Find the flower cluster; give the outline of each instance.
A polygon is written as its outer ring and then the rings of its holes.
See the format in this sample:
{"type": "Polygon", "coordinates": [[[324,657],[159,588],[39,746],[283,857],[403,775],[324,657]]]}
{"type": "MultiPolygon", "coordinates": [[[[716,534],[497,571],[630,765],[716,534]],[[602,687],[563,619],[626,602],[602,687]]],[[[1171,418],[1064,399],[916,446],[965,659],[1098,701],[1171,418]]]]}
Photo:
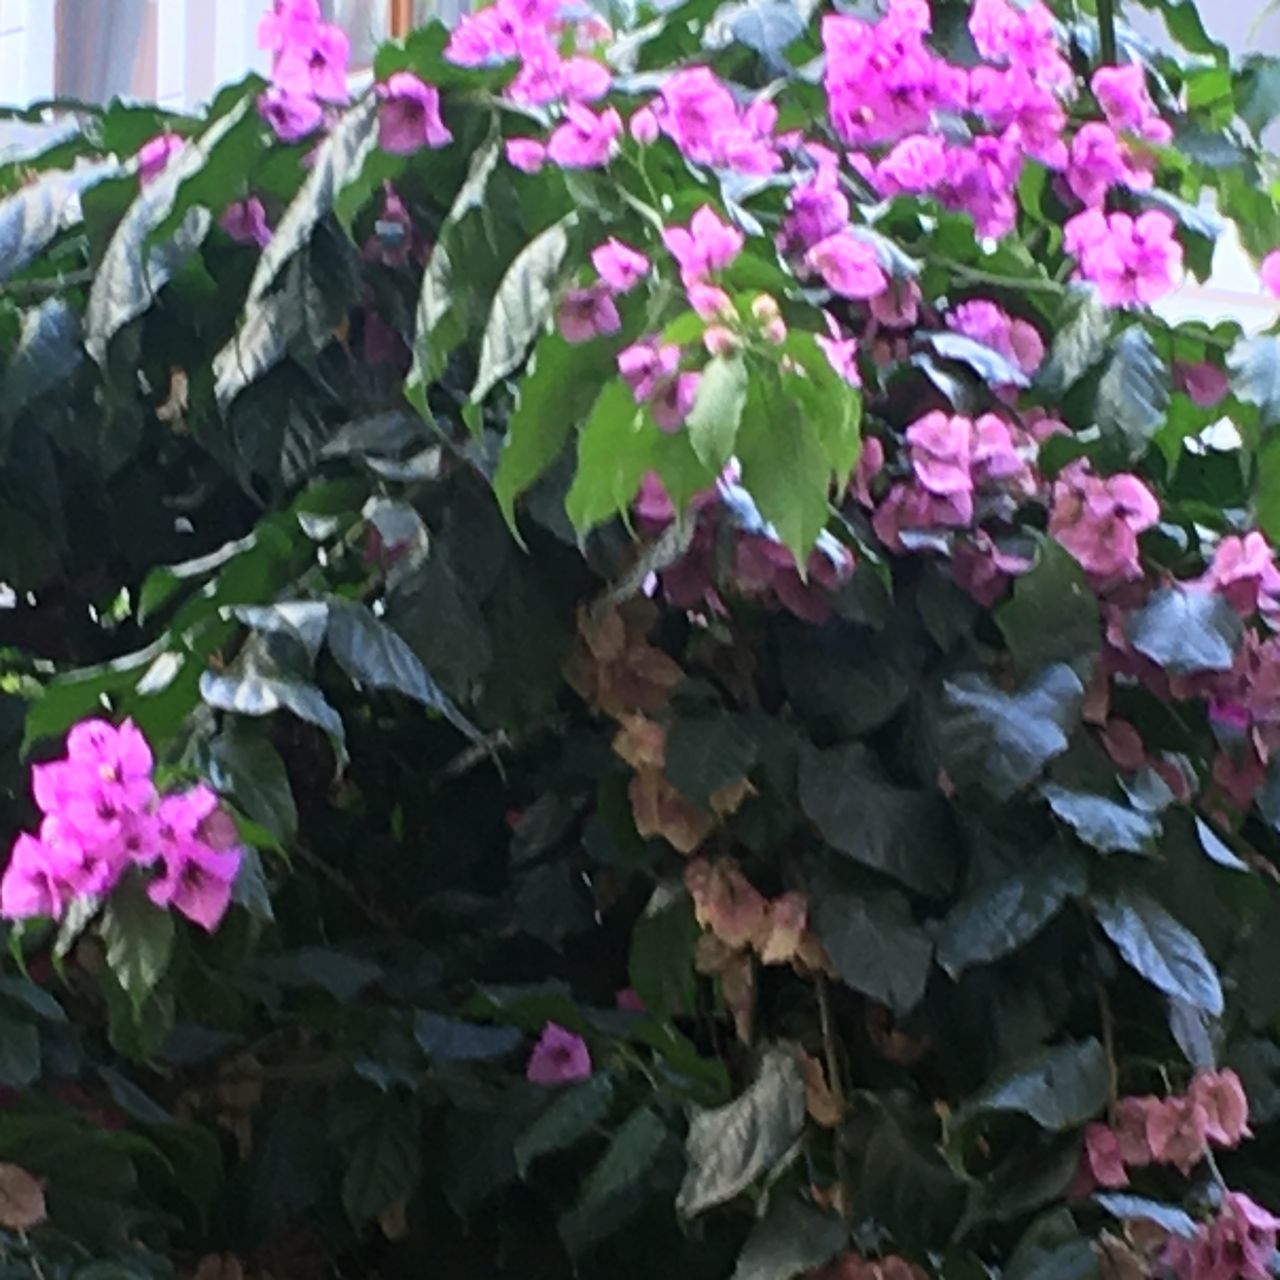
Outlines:
{"type": "Polygon", "coordinates": [[[209,787],[200,784],[182,792],[159,795],[152,779],[153,756],[144,736],[129,720],[117,728],[102,720],[85,720],[69,731],[65,758],[37,766],[31,771],[34,797],[43,817],[38,834],[20,834],[0,883],[0,914],[7,918],[60,917],[75,900],[105,898],[131,867],[152,873],[147,894],[157,906],[174,909],[212,933],[229,906],[241,859],[235,828],[209,787]]]}
{"type": "Polygon", "coordinates": [[[1230,1191],[1224,1195],[1217,1216],[1210,1222],[1202,1225],[1191,1240],[1176,1235],[1169,1241],[1162,1258],[1163,1263],[1178,1280],[1266,1280],[1274,1274],[1274,1259],[1280,1227],[1280,1219],[1242,1193],[1230,1191]]]}
{"type": "Polygon", "coordinates": [[[1065,246],[1079,261],[1079,276],[1096,284],[1101,301],[1110,306],[1153,303],[1174,288],[1182,270],[1183,250],[1174,235],[1174,225],[1166,213],[1152,210],[1135,217],[1119,212],[1106,215],[1098,208],[1090,208],[1069,220],[1065,227],[1065,246]]]}
{"type": "Polygon", "coordinates": [[[319,0],[277,0],[259,22],[257,43],[272,54],[272,84],[259,99],[259,110],[281,141],[294,142],[311,135],[323,122],[326,105],[346,103],[349,96],[347,80],[350,41],[340,26],[323,21],[319,0]]]}
{"type": "Polygon", "coordinates": [[[1153,1096],[1123,1097],[1116,1105],[1111,1125],[1092,1123],[1085,1130],[1085,1156],[1092,1179],[1102,1187],[1115,1188],[1129,1186],[1128,1170],[1155,1164],[1173,1165],[1185,1176],[1206,1157],[1211,1146],[1232,1148],[1249,1136],[1247,1099],[1237,1074],[1228,1070],[1197,1072],[1187,1093],[1161,1099],[1153,1096]]]}
{"type": "Polygon", "coordinates": [[[597,281],[588,287],[571,289],[562,300],[558,314],[558,326],[561,334],[569,343],[581,343],[602,335],[613,335],[622,327],[614,298],[625,294],[638,285],[649,273],[650,263],[646,256],[614,237],[593,249],[591,260],[598,277],[597,281]]]}
{"type": "Polygon", "coordinates": [[[1078,561],[1098,586],[1142,577],[1137,536],[1157,524],[1160,513],[1159,503],[1145,483],[1129,473],[1102,477],[1095,475],[1087,461],[1079,460],[1062,469],[1054,484],[1049,533],[1078,561]]]}

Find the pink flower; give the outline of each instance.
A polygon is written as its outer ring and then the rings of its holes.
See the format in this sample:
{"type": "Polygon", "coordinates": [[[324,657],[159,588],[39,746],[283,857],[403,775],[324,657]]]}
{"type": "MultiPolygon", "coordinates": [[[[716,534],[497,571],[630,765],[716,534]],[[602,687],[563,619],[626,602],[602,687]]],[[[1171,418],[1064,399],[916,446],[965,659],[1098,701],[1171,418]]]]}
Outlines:
{"type": "Polygon", "coordinates": [[[838,323],[830,312],[824,310],[823,314],[828,330],[828,335],[815,334],[815,338],[833,369],[847,382],[854,387],[861,387],[861,377],[857,362],[858,344],[855,338],[844,336],[838,323]]]}
{"type": "Polygon", "coordinates": [[[1222,401],[1230,391],[1230,382],[1225,372],[1209,361],[1188,362],[1176,361],[1173,366],[1174,384],[1189,397],[1194,404],[1202,408],[1213,407],[1222,401]]]}
{"type": "Polygon", "coordinates": [[[970,75],[971,109],[997,131],[1015,130],[1028,154],[1055,171],[1065,168],[1069,154],[1062,136],[1067,122],[1066,114],[1054,91],[1021,66],[1014,65],[1006,69],[984,66],[974,68],[970,75]]]}
{"type": "Polygon", "coordinates": [[[864,300],[875,297],[886,289],[888,281],[879,263],[878,256],[873,246],[850,232],[840,232],[825,239],[809,250],[805,257],[805,265],[818,273],[831,291],[841,297],[864,300]]]}
{"type": "Polygon", "coordinates": [[[1030,570],[1033,562],[1027,558],[1004,552],[985,531],[978,529],[969,538],[957,540],[952,553],[952,573],[957,584],[979,603],[990,609],[1002,597],[1011,579],[1030,570]]]}
{"type": "Polygon", "coordinates": [[[1238,1075],[1230,1069],[1211,1072],[1197,1072],[1191,1084],[1189,1096],[1195,1104],[1203,1108],[1206,1118],[1205,1132],[1210,1142],[1220,1146],[1235,1147],[1244,1139],[1252,1136],[1248,1126],[1248,1101],[1238,1075]]]}
{"type": "Polygon", "coordinates": [[[616,150],[617,139],[622,130],[621,118],[615,109],[609,108],[598,114],[577,102],[566,105],[564,122],[554,130],[548,142],[547,153],[550,159],[563,168],[581,168],[598,167],[607,163],[616,150]]]}
{"type": "Polygon", "coordinates": [[[1120,1152],[1119,1144],[1114,1133],[1106,1125],[1092,1122],[1086,1127],[1084,1137],[1086,1158],[1090,1172],[1098,1185],[1107,1188],[1123,1188],[1130,1183],[1120,1152]]]}
{"type": "Polygon", "coordinates": [[[560,305],[557,320],[560,333],[570,344],[580,344],[591,340],[597,336],[617,333],[621,326],[621,320],[612,296],[606,288],[596,286],[591,288],[570,290],[560,305]]]}
{"type": "Polygon", "coordinates": [[[1204,588],[1216,591],[1224,597],[1234,610],[1246,618],[1256,613],[1262,596],[1280,597],[1280,571],[1275,566],[1273,552],[1265,536],[1255,530],[1243,537],[1233,536],[1224,537],[1217,545],[1210,567],[1196,583],[1204,588]]]}
{"type": "Polygon", "coordinates": [[[324,113],[322,107],[310,97],[289,92],[277,86],[271,86],[258,99],[259,113],[267,122],[281,141],[288,143],[296,142],[314,132],[322,124],[324,113]]]}
{"type": "Polygon", "coordinates": [[[659,136],[659,124],[652,108],[644,107],[635,111],[629,120],[629,131],[633,140],[640,146],[648,146],[653,144],[659,136]]]}
{"type": "Polygon", "coordinates": [[[1023,8],[1017,7],[1006,0],[975,0],[969,21],[970,32],[980,53],[985,60],[1018,66],[1055,88],[1063,88],[1070,84],[1073,74],[1057,46],[1053,15],[1040,0],[1023,8]]]}
{"type": "Polygon", "coordinates": [[[402,71],[392,75],[376,89],[381,102],[379,117],[379,147],[392,154],[412,154],[423,147],[438,148],[450,144],[453,136],[440,117],[438,90],[410,72],[402,71]]]}
{"type": "Polygon", "coordinates": [[[1093,576],[1105,583],[1138,579],[1142,574],[1137,536],[1159,520],[1159,504],[1148,488],[1132,474],[1103,478],[1092,475],[1087,461],[1080,460],[1063,469],[1054,484],[1048,532],[1093,576]]]}
{"type": "Polygon", "coordinates": [[[628,292],[648,275],[650,268],[649,258],[614,237],[592,250],[591,261],[603,281],[615,292],[621,294],[628,292]]]}
{"type": "Polygon", "coordinates": [[[699,372],[684,372],[663,380],[657,385],[648,403],[655,423],[663,433],[671,434],[677,431],[684,422],[693,406],[701,376],[699,372]]]}
{"type": "Polygon", "coordinates": [[[643,403],[651,398],[659,382],[672,376],[678,367],[680,359],[680,348],[673,344],[659,344],[656,338],[651,337],[629,346],[618,353],[617,362],[619,372],[630,388],[637,403],[643,403]]]}
{"type": "Polygon", "coordinates": [[[1201,1227],[1193,1239],[1172,1235],[1164,1251],[1163,1262],[1178,1280],[1269,1280],[1280,1224],[1280,1220],[1242,1193],[1228,1192],[1224,1196],[1217,1218],[1201,1227]]]}
{"type": "Polygon", "coordinates": [[[519,137],[506,140],[505,145],[506,158],[513,167],[530,174],[537,173],[544,165],[546,158],[546,146],[536,139],[519,137]]]}
{"type": "Polygon", "coordinates": [[[313,26],[293,27],[292,32],[298,39],[287,44],[279,53],[273,73],[273,82],[284,91],[301,96],[311,95],[324,102],[345,103],[349,97],[347,78],[350,42],[345,30],[333,23],[320,23],[313,26]]]}
{"type": "Polygon", "coordinates": [[[1126,149],[1109,124],[1094,122],[1083,125],[1072,140],[1067,175],[1067,183],[1074,195],[1087,206],[1094,207],[1103,205],[1111,187],[1123,183],[1130,172],[1126,149]]]}
{"type": "Polygon", "coordinates": [[[24,832],[16,840],[0,883],[0,916],[12,920],[36,917],[59,918],[74,894],[74,885],[67,883],[58,873],[58,861],[56,853],[35,836],[24,832]]]}
{"type": "Polygon", "coordinates": [[[1154,1162],[1173,1164],[1185,1177],[1203,1159],[1207,1151],[1207,1111],[1190,1097],[1170,1097],[1151,1109],[1147,1118],[1147,1134],[1154,1162]]]}
{"type": "Polygon", "coordinates": [[[592,1063],[588,1047],[581,1037],[554,1022],[548,1022],[531,1053],[526,1070],[527,1079],[533,1083],[546,1086],[575,1083],[588,1079],[592,1073],[592,1063]]]}
{"type": "Polygon", "coordinates": [[[1130,1096],[1119,1099],[1114,1110],[1112,1127],[1118,1141],[1120,1154],[1127,1167],[1144,1167],[1153,1161],[1148,1135],[1148,1124],[1151,1113],[1161,1105],[1160,1100],[1152,1096],[1137,1097],[1130,1096]]]}
{"type": "Polygon", "coordinates": [[[884,195],[911,194],[922,194],[933,190],[943,182],[947,169],[946,146],[942,138],[918,133],[902,139],[881,159],[875,170],[876,185],[884,195]]]}
{"type": "Polygon", "coordinates": [[[261,48],[278,54],[285,46],[304,38],[308,29],[319,25],[322,18],[319,0],[274,0],[272,7],[259,21],[257,32],[257,44],[261,48]]]}
{"type": "Polygon", "coordinates": [[[689,227],[665,227],[662,232],[663,242],[681,267],[681,278],[686,287],[706,280],[708,276],[729,266],[744,246],[744,237],[737,229],[721,220],[709,205],[703,205],[692,216],[689,227]]]}
{"type": "Polygon", "coordinates": [[[145,143],[138,152],[138,169],[140,181],[144,186],[156,179],[165,168],[176,153],[183,149],[185,141],[176,135],[166,133],[157,135],[145,143]]]}
{"type": "Polygon", "coordinates": [[[1280,250],[1273,250],[1264,257],[1260,266],[1260,276],[1265,291],[1274,298],[1280,298],[1280,250]]]}
{"type": "Polygon", "coordinates": [[[1017,207],[1013,193],[1020,175],[1024,156],[1020,144],[1011,132],[1000,137],[980,136],[968,147],[949,147],[945,153],[946,173],[936,194],[945,208],[970,213],[979,235],[999,238],[1010,232],[1016,223],[1017,207]]]}
{"type": "Polygon", "coordinates": [[[662,86],[655,120],[688,160],[698,164],[729,168],[748,173],[767,174],[781,166],[771,138],[777,112],[768,101],[759,101],[741,112],[731,90],[706,66],[696,66],[671,73],[662,86]]]}
{"type": "Polygon", "coordinates": [[[1148,120],[1155,115],[1155,108],[1147,92],[1144,69],[1140,64],[1134,63],[1121,66],[1106,66],[1096,69],[1091,80],[1091,88],[1109,123],[1115,130],[1141,135],[1148,120]]]}
{"type": "Polygon", "coordinates": [[[219,221],[224,231],[239,243],[257,245],[264,248],[270,240],[272,233],[267,223],[265,209],[260,199],[251,196],[227,206],[219,221]]]}
{"type": "Polygon", "coordinates": [[[800,254],[827,237],[845,228],[848,224],[850,207],[848,199],[840,189],[837,169],[833,165],[819,168],[817,175],[794,187],[789,199],[789,211],[783,219],[778,236],[778,249],[785,254],[800,254]]]}
{"type": "Polygon", "coordinates": [[[1097,284],[1100,297],[1106,305],[1149,304],[1170,292],[1175,286],[1182,269],[1183,251],[1174,234],[1174,223],[1168,215],[1158,210],[1145,212],[1135,219],[1121,212],[1105,216],[1097,209],[1089,209],[1066,222],[1064,242],[1067,251],[1078,258],[1080,276],[1097,284]]]}
{"type": "Polygon", "coordinates": [[[870,309],[872,317],[880,324],[891,329],[905,329],[913,327],[918,321],[921,296],[918,286],[912,281],[889,280],[883,292],[870,299],[870,309]]]}
{"type": "Polygon", "coordinates": [[[956,500],[958,510],[969,512],[963,518],[966,524],[971,517],[973,482],[970,472],[970,455],[972,446],[973,424],[969,419],[934,411],[919,419],[906,429],[906,437],[910,447],[912,467],[917,481],[927,492],[956,500]]]}
{"type": "Polygon", "coordinates": [[[692,310],[704,320],[713,320],[719,318],[731,318],[734,314],[732,302],[727,293],[718,286],[696,279],[686,288],[686,296],[692,310]]]}
{"type": "Polygon", "coordinates": [[[148,888],[148,896],[156,906],[174,908],[210,933],[215,930],[228,909],[242,854],[235,846],[234,826],[228,836],[224,822],[217,822],[217,797],[207,787],[198,786],[185,793],[162,798],[156,814],[162,873],[148,888]]]}

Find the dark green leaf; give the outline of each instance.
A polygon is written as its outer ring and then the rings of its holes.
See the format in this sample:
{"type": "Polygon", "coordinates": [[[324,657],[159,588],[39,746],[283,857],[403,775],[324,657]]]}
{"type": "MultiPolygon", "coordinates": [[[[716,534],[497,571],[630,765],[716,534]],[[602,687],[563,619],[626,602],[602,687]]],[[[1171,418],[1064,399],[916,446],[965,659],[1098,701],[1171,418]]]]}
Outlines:
{"type": "Polygon", "coordinates": [[[686,1149],[688,1168],[676,1202],[679,1213],[690,1217],[735,1198],[777,1163],[801,1135],[805,1119],[804,1084],[795,1054],[772,1045],[763,1052],[755,1080],[738,1098],[720,1108],[696,1111],[691,1117],[686,1149]]]}
{"type": "Polygon", "coordinates": [[[434,1059],[443,1062],[463,1062],[484,1061],[507,1056],[519,1046],[522,1036],[518,1029],[472,1023],[419,1009],[414,1016],[414,1035],[421,1049],[434,1059]]]}
{"type": "Polygon", "coordinates": [[[266,716],[285,708],[299,718],[320,728],[328,734],[342,756],[345,752],[345,731],[340,717],[316,687],[303,681],[251,670],[217,673],[208,670],[200,676],[200,694],[207,704],[219,710],[256,717],[266,716]]]}
{"type": "Polygon", "coordinates": [[[942,895],[949,890],[955,878],[955,860],[948,836],[945,807],[938,797],[920,790],[898,787],[885,780],[871,752],[860,744],[849,744],[823,752],[809,752],[803,757],[799,777],[799,797],[802,809],[831,847],[921,893],[942,895]]]}
{"type": "Polygon", "coordinates": [[[704,810],[711,811],[711,797],[724,787],[745,779],[756,761],[757,747],[740,717],[722,714],[710,719],[681,717],[670,727],[666,742],[665,775],[685,797],[704,810]]]}
{"type": "Polygon", "coordinates": [[[63,298],[51,298],[23,314],[20,336],[2,380],[4,399],[0,412],[11,418],[32,401],[54,388],[67,384],[83,359],[80,320],[75,310],[63,298]]]}
{"type": "Polygon", "coordinates": [[[997,799],[1006,800],[1035,779],[1049,761],[1066,749],[1070,733],[1079,719],[1084,691],[1079,677],[1066,665],[1055,663],[1014,693],[1005,693],[983,674],[965,673],[945,683],[937,723],[938,740],[945,769],[959,787],[977,783],[997,799]]]}
{"type": "Polygon", "coordinates": [[[1074,665],[1092,658],[1100,648],[1101,630],[1096,596],[1088,589],[1082,569],[1074,557],[1054,541],[1046,538],[1037,541],[1036,562],[1029,572],[1016,577],[1011,598],[997,609],[995,615],[1020,675],[1025,678],[1053,662],[1065,662],[1074,665]]]}
{"type": "Polygon", "coordinates": [[[1170,996],[1181,999],[1213,1016],[1223,1012],[1223,993],[1217,973],[1197,938],[1153,899],[1141,891],[1130,889],[1111,897],[1093,899],[1094,911],[1101,926],[1128,964],[1159,990],[1170,996]]]}
{"type": "Polygon", "coordinates": [[[1046,360],[1039,373],[1036,384],[1047,396],[1059,396],[1070,388],[1105,356],[1110,347],[1112,312],[1102,304],[1093,286],[1084,286],[1078,292],[1069,318],[1058,327],[1046,360]]]}
{"type": "Polygon", "coordinates": [[[1058,912],[1069,898],[1084,893],[1088,883],[1083,860],[1069,852],[1054,852],[1038,857],[1036,861],[975,890],[959,902],[943,921],[937,940],[937,959],[942,968],[955,977],[972,965],[991,963],[1027,944],[1058,912]]]}
{"type": "Polygon", "coordinates": [[[740,1254],[732,1280],[791,1280],[802,1273],[807,1274],[823,1266],[840,1251],[848,1238],[848,1227],[836,1214],[825,1212],[798,1198],[779,1194],[771,1199],[768,1212],[755,1224],[740,1254]]]}
{"type": "Polygon", "coordinates": [[[1268,335],[1240,341],[1229,354],[1227,363],[1232,375],[1232,390],[1241,401],[1258,406],[1264,427],[1280,422],[1280,338],[1268,335]]]}
{"type": "Polygon", "coordinates": [[[1043,1128],[1058,1131],[1078,1127],[1102,1111],[1108,1099],[1109,1071],[1106,1055],[1100,1043],[1092,1037],[1083,1041],[1056,1046],[1045,1050],[1029,1060],[1012,1065],[987,1084],[964,1105],[964,1116],[974,1116],[993,1111],[1009,1111],[1025,1114],[1043,1128]]]}
{"type": "Polygon", "coordinates": [[[645,473],[651,468],[655,430],[640,421],[640,412],[626,383],[615,377],[600,392],[579,436],[576,471],[564,505],[571,522],[580,535],[627,508],[635,496],[645,473]]]}
{"type": "Polygon", "coordinates": [[[549,318],[564,260],[569,248],[569,229],[576,224],[576,215],[571,214],[539,234],[516,257],[504,276],[495,296],[481,343],[478,374],[470,396],[473,403],[482,400],[499,381],[518,367],[549,318]]]}
{"type": "Polygon", "coordinates": [[[513,1148],[519,1176],[526,1177],[533,1163],[543,1156],[568,1149],[592,1132],[605,1120],[612,1106],[614,1091],[612,1079],[606,1073],[598,1072],[589,1079],[564,1089],[555,1094],[549,1106],[517,1140],[513,1148]]]}
{"type": "Polygon", "coordinates": [[[66,1014],[62,1006],[54,996],[29,978],[4,976],[0,978],[0,997],[21,1004],[42,1020],[61,1023],[66,1022],[66,1014]]]}
{"type": "Polygon", "coordinates": [[[418,1177],[421,1142],[415,1110],[393,1093],[378,1100],[377,1106],[362,1124],[342,1184],[343,1205],[353,1225],[361,1227],[385,1209],[411,1195],[418,1177]]]}
{"type": "Polygon", "coordinates": [[[348,1004],[358,998],[367,988],[381,979],[382,971],[376,964],[353,955],[326,947],[304,947],[269,959],[262,965],[266,974],[280,985],[294,988],[321,987],[340,1003],[348,1004]]]}
{"type": "Polygon", "coordinates": [[[933,947],[928,935],[913,921],[902,897],[896,893],[852,894],[822,887],[810,892],[812,923],[841,980],[849,986],[887,1005],[901,1016],[911,1011],[921,1000],[928,979],[933,947]]]}
{"type": "Polygon", "coordinates": [[[232,901],[243,908],[254,920],[264,923],[272,923],[275,917],[261,856],[257,848],[247,844],[241,850],[241,863],[233,887],[232,901]]]}
{"type": "Polygon", "coordinates": [[[307,244],[320,221],[330,212],[345,185],[359,176],[367,157],[377,144],[377,100],[370,94],[345,113],[312,156],[306,179],[275,228],[272,238],[260,257],[248,290],[248,303],[258,302],[267,296],[289,260],[307,244]]]}
{"type": "Polygon", "coordinates": [[[371,688],[400,692],[441,715],[473,741],[481,737],[479,730],[462,714],[426,672],[417,656],[401,636],[363,605],[335,600],[330,605],[327,639],[330,652],[352,679],[371,688]]]}
{"type": "Polygon", "coordinates": [[[655,893],[644,913],[632,927],[628,971],[632,986],[649,1014],[664,1021],[693,1012],[696,998],[696,980],[694,966],[694,947],[702,931],[695,917],[690,897],[686,892],[672,893],[660,887],[655,893]]]}
{"type": "Polygon", "coordinates": [[[1140,853],[1149,852],[1160,831],[1159,821],[1149,814],[1142,813],[1106,796],[1078,791],[1056,784],[1046,784],[1040,789],[1055,815],[1072,827],[1081,840],[1103,853],[1124,852],[1140,853]]]}
{"type": "Polygon", "coordinates": [[[1243,629],[1240,618],[1220,593],[1173,585],[1156,591],[1143,608],[1129,617],[1126,626],[1127,636],[1136,649],[1173,675],[1185,675],[1201,672],[1230,670],[1243,629]]]}
{"type": "Polygon", "coordinates": [[[38,1030],[33,1023],[23,1022],[0,1016],[0,1083],[10,1088],[25,1089],[36,1081],[40,1075],[41,1059],[38,1030]]]}
{"type": "Polygon", "coordinates": [[[130,998],[136,1012],[161,980],[168,967],[174,940],[173,916],[169,911],[150,903],[141,879],[130,877],[121,882],[110,898],[104,911],[101,926],[106,963],[130,998]]]}
{"type": "Polygon", "coordinates": [[[265,736],[233,721],[226,726],[211,743],[209,759],[209,779],[216,790],[231,797],[243,814],[262,827],[283,844],[291,843],[297,832],[298,815],[287,773],[279,753],[265,736]]]}
{"type": "Polygon", "coordinates": [[[706,467],[716,472],[723,468],[732,454],[747,397],[748,375],[744,359],[739,355],[728,357],[716,356],[703,369],[695,401],[685,424],[693,450],[706,467]]]}
{"type": "Polygon", "coordinates": [[[1127,328],[1113,344],[1113,353],[1098,386],[1096,409],[1097,421],[1103,432],[1117,435],[1131,458],[1140,457],[1163,422],[1170,398],[1169,372],[1146,329],[1139,324],[1127,328]]]}

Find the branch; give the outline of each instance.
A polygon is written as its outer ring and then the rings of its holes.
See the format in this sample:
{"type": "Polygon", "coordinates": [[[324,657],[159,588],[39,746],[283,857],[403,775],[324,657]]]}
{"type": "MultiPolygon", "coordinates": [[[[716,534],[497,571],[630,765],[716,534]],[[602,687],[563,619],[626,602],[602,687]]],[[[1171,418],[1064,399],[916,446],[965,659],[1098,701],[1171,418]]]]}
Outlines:
{"type": "Polygon", "coordinates": [[[1097,11],[1099,29],[1100,57],[1101,64],[1107,66],[1115,65],[1117,61],[1117,52],[1115,28],[1114,0],[1097,0],[1097,11]]]}

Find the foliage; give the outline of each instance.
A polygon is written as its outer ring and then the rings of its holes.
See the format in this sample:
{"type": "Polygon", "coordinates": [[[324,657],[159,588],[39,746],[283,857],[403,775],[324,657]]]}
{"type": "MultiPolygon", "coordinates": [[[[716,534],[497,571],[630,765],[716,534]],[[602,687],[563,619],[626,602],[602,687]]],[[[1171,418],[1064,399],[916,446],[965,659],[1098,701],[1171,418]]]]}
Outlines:
{"type": "Polygon", "coordinates": [[[1259,141],[1280,107],[1274,59],[1232,63],[1185,0],[1159,0],[1173,52],[1115,30],[1130,72],[1102,68],[1094,5],[945,1],[882,6],[688,0],[554,23],[559,6],[505,0],[453,34],[431,25],[378,53],[375,87],[346,103],[340,56],[296,2],[275,6],[276,82],[231,85],[197,118],[117,102],[0,170],[0,774],[7,838],[40,826],[31,769],[61,759],[85,719],[132,720],[150,744],[139,821],[188,795],[236,822],[230,907],[181,909],[182,876],[149,880],[155,849],[94,854],[123,860],[92,894],[73,875],[35,911],[9,904],[0,998],[0,1277],[223,1276],[881,1276],[1199,1275],[1224,1250],[1249,1277],[1270,1265],[1279,1205],[1280,1007],[1276,975],[1280,617],[1280,336],[1168,322],[1145,305],[1208,264],[1224,219],[1258,258],[1280,243],[1274,164],[1259,141]]]}

